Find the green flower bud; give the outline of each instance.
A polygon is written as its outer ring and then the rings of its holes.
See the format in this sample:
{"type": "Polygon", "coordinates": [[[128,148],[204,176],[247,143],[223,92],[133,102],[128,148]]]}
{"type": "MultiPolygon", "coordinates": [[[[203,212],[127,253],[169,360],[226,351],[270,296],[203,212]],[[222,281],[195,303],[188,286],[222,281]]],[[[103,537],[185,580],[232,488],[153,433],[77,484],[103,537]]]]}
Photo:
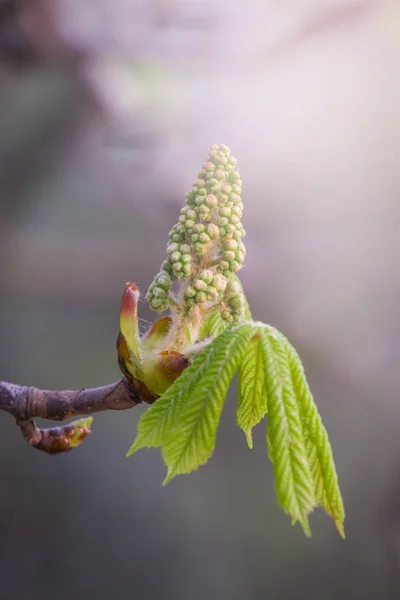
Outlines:
{"type": "Polygon", "coordinates": [[[183,237],[182,235],[178,233],[174,233],[170,238],[174,243],[178,243],[183,241],[183,237]]]}
{"type": "Polygon", "coordinates": [[[230,187],[232,188],[232,192],[240,196],[242,190],[240,185],[236,184],[234,184],[230,187]]]}
{"type": "MultiPolygon", "coordinates": [[[[204,179],[199,178],[196,180],[196,184],[198,188],[202,188],[205,186],[205,182],[204,179]]],[[[197,189],[196,192],[198,191],[197,189]]]]}
{"type": "Polygon", "coordinates": [[[219,235],[219,229],[217,225],[213,223],[211,223],[207,225],[207,232],[211,239],[216,239],[219,235]]]}
{"type": "Polygon", "coordinates": [[[152,291],[153,297],[164,298],[165,298],[167,294],[165,290],[160,287],[156,286],[157,287],[152,288],[152,291]]]}
{"type": "Polygon", "coordinates": [[[169,291],[170,288],[172,283],[169,275],[166,273],[161,272],[161,273],[156,276],[155,281],[159,287],[163,288],[164,290],[169,291]]]}
{"type": "Polygon", "coordinates": [[[152,308],[155,310],[164,310],[165,303],[162,298],[152,298],[149,303],[150,303],[151,308],[152,308]]]}
{"type": "Polygon", "coordinates": [[[216,197],[212,194],[209,194],[206,199],[206,203],[208,207],[213,208],[217,207],[218,203],[218,201],[216,197]]]}
{"type": "Polygon", "coordinates": [[[226,226],[226,230],[227,234],[232,235],[236,230],[237,229],[236,226],[230,223],[226,226]]]}
{"type": "MultiPolygon", "coordinates": [[[[187,215],[188,219],[196,219],[196,215],[197,216],[195,211],[191,209],[189,211],[188,209],[187,215]]],[[[186,223],[187,225],[187,220],[186,223]]]]}
{"type": "Polygon", "coordinates": [[[221,206],[220,210],[219,208],[219,213],[220,217],[228,217],[231,215],[232,211],[232,209],[226,206],[221,206]]]}
{"type": "Polygon", "coordinates": [[[191,286],[189,286],[185,289],[184,296],[188,298],[192,298],[196,296],[197,292],[195,288],[191,286]]]}
{"type": "Polygon", "coordinates": [[[208,269],[201,271],[201,273],[199,275],[199,279],[209,284],[213,281],[214,277],[212,270],[208,269]]]}
{"type": "Polygon", "coordinates": [[[242,298],[241,294],[238,294],[238,295],[231,298],[229,302],[229,305],[233,308],[235,308],[240,309],[244,304],[243,298],[242,298]]]}
{"type": "Polygon", "coordinates": [[[230,198],[231,200],[234,204],[237,204],[242,201],[241,200],[239,195],[232,193],[230,198]]]}
{"type": "Polygon", "coordinates": [[[175,263],[181,260],[181,253],[178,251],[174,251],[170,256],[171,261],[174,263],[175,263]]]}
{"type": "Polygon", "coordinates": [[[226,259],[229,263],[230,262],[234,260],[235,260],[235,252],[230,250],[225,250],[223,254],[225,261],[226,259]]]}
{"type": "Polygon", "coordinates": [[[220,196],[220,203],[223,205],[229,206],[230,202],[229,196],[226,194],[221,193],[220,196]]]}
{"type": "Polygon", "coordinates": [[[238,207],[240,206],[236,205],[232,208],[232,214],[237,216],[240,219],[242,216],[242,210],[238,207]]]}
{"type": "Polygon", "coordinates": [[[210,300],[215,300],[217,299],[219,295],[215,287],[211,286],[208,286],[206,291],[207,299],[210,300]]]}
{"type": "MultiPolygon", "coordinates": [[[[227,239],[224,244],[224,247],[228,250],[236,250],[238,247],[238,242],[235,240],[231,239],[227,239]]],[[[227,226],[227,234],[228,232],[228,227],[230,226],[227,226]]]]}
{"type": "Polygon", "coordinates": [[[200,241],[200,242],[204,243],[208,243],[210,242],[210,238],[208,234],[204,232],[205,233],[201,233],[199,237],[200,241]]]}
{"type": "Polygon", "coordinates": [[[179,218],[179,222],[183,224],[187,223],[186,222],[186,217],[185,215],[181,215],[179,218]]]}
{"type": "Polygon", "coordinates": [[[235,259],[238,263],[242,264],[244,260],[245,256],[244,253],[239,250],[237,250],[235,254],[235,259]]]}
{"type": "Polygon", "coordinates": [[[219,225],[223,227],[226,227],[228,225],[229,221],[227,217],[220,217],[219,221],[219,225]]]}
{"type": "Polygon", "coordinates": [[[191,235],[191,240],[194,244],[195,243],[199,241],[199,236],[200,238],[199,234],[196,233],[191,235]]]}
{"type": "Polygon", "coordinates": [[[221,191],[223,194],[227,194],[227,195],[231,194],[232,190],[232,186],[227,183],[224,183],[221,187],[221,191]]]}
{"type": "Polygon", "coordinates": [[[207,162],[203,164],[203,169],[206,171],[213,171],[215,170],[215,166],[214,163],[210,162],[207,162]]]}
{"type": "Polygon", "coordinates": [[[240,223],[240,219],[236,215],[232,214],[230,218],[230,220],[231,224],[232,224],[236,225],[240,223]]]}
{"type": "Polygon", "coordinates": [[[194,231],[199,234],[204,232],[205,230],[205,225],[201,223],[197,223],[194,227],[194,231]]]}
{"type": "Polygon", "coordinates": [[[241,287],[239,283],[238,282],[234,280],[230,280],[227,285],[226,292],[226,296],[228,297],[232,297],[242,293],[241,287]]]}
{"type": "Polygon", "coordinates": [[[221,260],[219,265],[219,269],[223,271],[228,270],[229,270],[229,262],[225,260],[221,260]]]}
{"type": "Polygon", "coordinates": [[[197,279],[194,284],[194,286],[197,290],[202,291],[206,290],[207,288],[207,283],[201,279],[197,279]]]}
{"type": "Polygon", "coordinates": [[[246,248],[244,244],[242,243],[244,242],[239,242],[238,245],[238,250],[240,250],[245,256],[246,252],[246,248]]]}
{"type": "Polygon", "coordinates": [[[188,206],[183,206],[185,207],[181,208],[181,211],[180,211],[182,215],[184,215],[188,212],[189,208],[188,206]]]}
{"type": "Polygon", "coordinates": [[[241,266],[237,261],[233,260],[230,264],[230,268],[232,272],[236,272],[236,271],[240,270],[241,266]]]}
{"type": "Polygon", "coordinates": [[[225,174],[224,170],[220,169],[217,169],[215,172],[215,177],[220,180],[224,180],[225,178],[225,174]]]}
{"type": "Polygon", "coordinates": [[[211,214],[206,212],[201,212],[199,215],[200,220],[205,221],[205,222],[211,220],[211,214]]]}
{"type": "Polygon", "coordinates": [[[207,252],[208,250],[207,245],[206,245],[199,242],[195,244],[194,245],[194,250],[196,254],[200,256],[203,256],[208,253],[207,252]]]}
{"type": "Polygon", "coordinates": [[[192,258],[190,254],[183,254],[181,258],[181,262],[185,264],[187,264],[191,262],[192,258]]]}
{"type": "Polygon", "coordinates": [[[182,269],[183,266],[181,262],[174,262],[172,266],[174,272],[179,273],[182,269]]]}
{"type": "Polygon", "coordinates": [[[244,230],[238,229],[240,228],[236,228],[232,235],[235,240],[239,241],[243,238],[245,234],[244,230]]]}
{"type": "Polygon", "coordinates": [[[218,273],[214,276],[214,281],[213,281],[215,289],[219,292],[223,292],[226,288],[227,284],[227,280],[222,274],[218,273]]]}
{"type": "Polygon", "coordinates": [[[221,314],[222,319],[230,323],[233,321],[233,318],[229,310],[223,310],[221,314]]]}
{"type": "Polygon", "coordinates": [[[186,277],[190,277],[192,274],[192,270],[191,263],[185,263],[184,265],[183,263],[182,274],[186,277]]]}
{"type": "Polygon", "coordinates": [[[198,195],[201,196],[206,196],[207,194],[207,189],[205,188],[200,188],[198,191],[198,195]]]}
{"type": "Polygon", "coordinates": [[[198,211],[197,211],[200,216],[202,214],[200,213],[210,214],[211,212],[211,211],[210,207],[204,204],[200,206],[199,205],[198,211]]]}
{"type": "Polygon", "coordinates": [[[220,238],[224,238],[226,236],[227,232],[225,228],[226,227],[219,227],[219,232],[220,238]]]}
{"type": "Polygon", "coordinates": [[[225,156],[221,156],[218,160],[218,162],[222,165],[226,165],[228,164],[228,160],[225,156]]]}
{"type": "Polygon", "coordinates": [[[170,261],[169,260],[164,260],[161,266],[161,269],[166,272],[166,273],[170,275],[172,271],[172,265],[170,261]]]}
{"type": "Polygon", "coordinates": [[[188,298],[185,302],[186,306],[189,308],[195,306],[196,302],[197,301],[193,298],[188,298]]]}
{"type": "Polygon", "coordinates": [[[174,242],[174,243],[168,245],[167,248],[167,252],[170,256],[171,255],[175,252],[179,250],[179,244],[174,242]]]}
{"type": "Polygon", "coordinates": [[[191,249],[189,245],[187,244],[182,244],[179,249],[182,254],[185,254],[190,253],[191,249]]]}
{"type": "Polygon", "coordinates": [[[196,299],[197,303],[204,303],[207,299],[206,293],[202,291],[201,291],[197,293],[196,299]]]}
{"type": "Polygon", "coordinates": [[[186,226],[186,230],[189,230],[193,228],[195,224],[193,220],[189,219],[188,219],[185,224],[186,226]]]}

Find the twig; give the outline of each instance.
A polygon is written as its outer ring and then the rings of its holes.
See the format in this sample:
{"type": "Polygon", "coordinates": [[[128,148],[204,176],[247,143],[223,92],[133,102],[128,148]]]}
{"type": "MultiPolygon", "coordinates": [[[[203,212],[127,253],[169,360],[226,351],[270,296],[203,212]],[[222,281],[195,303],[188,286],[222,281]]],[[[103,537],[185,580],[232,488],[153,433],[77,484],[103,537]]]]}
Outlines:
{"type": "Polygon", "coordinates": [[[56,421],[60,421],[78,415],[87,415],[108,410],[125,410],[133,407],[142,402],[152,403],[157,397],[148,393],[148,389],[142,389],[124,378],[119,381],[103,387],[88,389],[51,391],[0,381],[0,411],[5,411],[14,417],[26,441],[32,446],[49,454],[56,454],[68,451],[79,445],[87,435],[91,433],[90,426],[91,418],[83,419],[58,427],[47,429],[42,429],[36,426],[34,419],[38,417],[56,421]]]}

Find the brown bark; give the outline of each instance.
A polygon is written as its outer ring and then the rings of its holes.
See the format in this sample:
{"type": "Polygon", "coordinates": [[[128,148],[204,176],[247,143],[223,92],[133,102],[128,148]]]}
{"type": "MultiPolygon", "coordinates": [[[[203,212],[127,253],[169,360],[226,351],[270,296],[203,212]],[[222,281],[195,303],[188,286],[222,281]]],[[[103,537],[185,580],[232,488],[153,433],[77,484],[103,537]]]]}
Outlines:
{"type": "Polygon", "coordinates": [[[60,421],[78,415],[87,415],[107,410],[125,410],[135,406],[143,401],[149,403],[153,402],[157,398],[140,392],[140,389],[125,378],[119,381],[103,387],[89,389],[52,391],[0,381],[0,410],[7,412],[14,417],[26,441],[32,446],[49,454],[55,454],[71,450],[81,442],[90,432],[88,424],[80,421],[48,429],[42,429],[36,426],[34,419],[38,417],[56,421],[60,421]]]}

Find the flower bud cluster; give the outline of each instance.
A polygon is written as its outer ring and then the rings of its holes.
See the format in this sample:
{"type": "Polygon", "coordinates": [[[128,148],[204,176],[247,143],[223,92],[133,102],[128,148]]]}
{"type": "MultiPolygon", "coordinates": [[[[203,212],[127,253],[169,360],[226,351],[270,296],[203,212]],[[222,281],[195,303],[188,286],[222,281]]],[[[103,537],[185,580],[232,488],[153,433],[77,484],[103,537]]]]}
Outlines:
{"type": "MultiPolygon", "coordinates": [[[[226,145],[215,145],[211,148],[208,160],[204,163],[196,181],[188,194],[178,222],[170,231],[167,252],[168,258],[162,265],[161,270],[151,285],[147,296],[151,306],[157,310],[165,310],[168,306],[168,299],[171,282],[178,279],[185,280],[183,296],[186,307],[207,303],[218,304],[224,296],[230,277],[242,267],[245,255],[245,247],[242,240],[245,234],[241,221],[243,205],[241,201],[241,181],[235,166],[236,162],[226,145]],[[164,273],[170,283],[168,288],[159,284],[159,279],[164,273]]],[[[226,303],[226,309],[235,321],[240,307],[234,305],[237,300],[226,303]]]]}
{"type": "Polygon", "coordinates": [[[227,284],[224,295],[224,303],[226,307],[221,314],[222,318],[229,323],[234,323],[239,321],[244,315],[245,308],[244,299],[244,295],[240,285],[236,280],[230,280],[227,284]]]}
{"type": "Polygon", "coordinates": [[[169,305],[169,301],[168,296],[172,283],[170,275],[166,271],[162,270],[154,279],[150,286],[146,295],[147,300],[152,309],[161,312],[167,309],[169,305]]]}
{"type": "Polygon", "coordinates": [[[196,304],[202,304],[207,301],[209,302],[216,303],[221,296],[226,286],[226,281],[224,277],[219,274],[214,273],[211,269],[205,269],[200,272],[197,277],[193,279],[193,284],[186,287],[184,291],[184,298],[186,306],[193,306],[196,304]]]}

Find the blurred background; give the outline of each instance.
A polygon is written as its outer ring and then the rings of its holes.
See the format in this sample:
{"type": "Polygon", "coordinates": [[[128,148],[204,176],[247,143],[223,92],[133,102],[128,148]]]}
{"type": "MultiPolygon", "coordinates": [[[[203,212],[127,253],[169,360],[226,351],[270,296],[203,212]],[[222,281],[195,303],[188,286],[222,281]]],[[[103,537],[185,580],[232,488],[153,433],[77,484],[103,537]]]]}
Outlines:
{"type": "MultiPolygon", "coordinates": [[[[320,510],[311,517],[311,541],[277,507],[263,424],[255,428],[255,449],[250,453],[234,420],[234,388],[228,398],[213,457],[207,466],[162,488],[164,468],[158,451],[143,451],[125,460],[142,408],[96,416],[91,438],[68,456],[49,457],[28,447],[12,419],[0,414],[0,577],[3,599],[38,600],[94,597],[100,599],[243,600],[400,599],[400,421],[399,388],[400,337],[398,264],[400,212],[400,6],[398,2],[358,0],[191,0],[98,0],[92,3],[75,0],[0,1],[0,379],[50,388],[95,387],[119,379],[115,349],[120,297],[126,280],[133,280],[145,291],[163,259],[168,231],[176,221],[182,203],[213,143],[227,143],[236,158],[244,185],[244,220],[248,253],[242,278],[255,317],[281,329],[299,350],[333,446],[347,512],[345,543],[339,538],[330,519],[320,510]]],[[[155,317],[142,301],[142,329],[155,317]]]]}

